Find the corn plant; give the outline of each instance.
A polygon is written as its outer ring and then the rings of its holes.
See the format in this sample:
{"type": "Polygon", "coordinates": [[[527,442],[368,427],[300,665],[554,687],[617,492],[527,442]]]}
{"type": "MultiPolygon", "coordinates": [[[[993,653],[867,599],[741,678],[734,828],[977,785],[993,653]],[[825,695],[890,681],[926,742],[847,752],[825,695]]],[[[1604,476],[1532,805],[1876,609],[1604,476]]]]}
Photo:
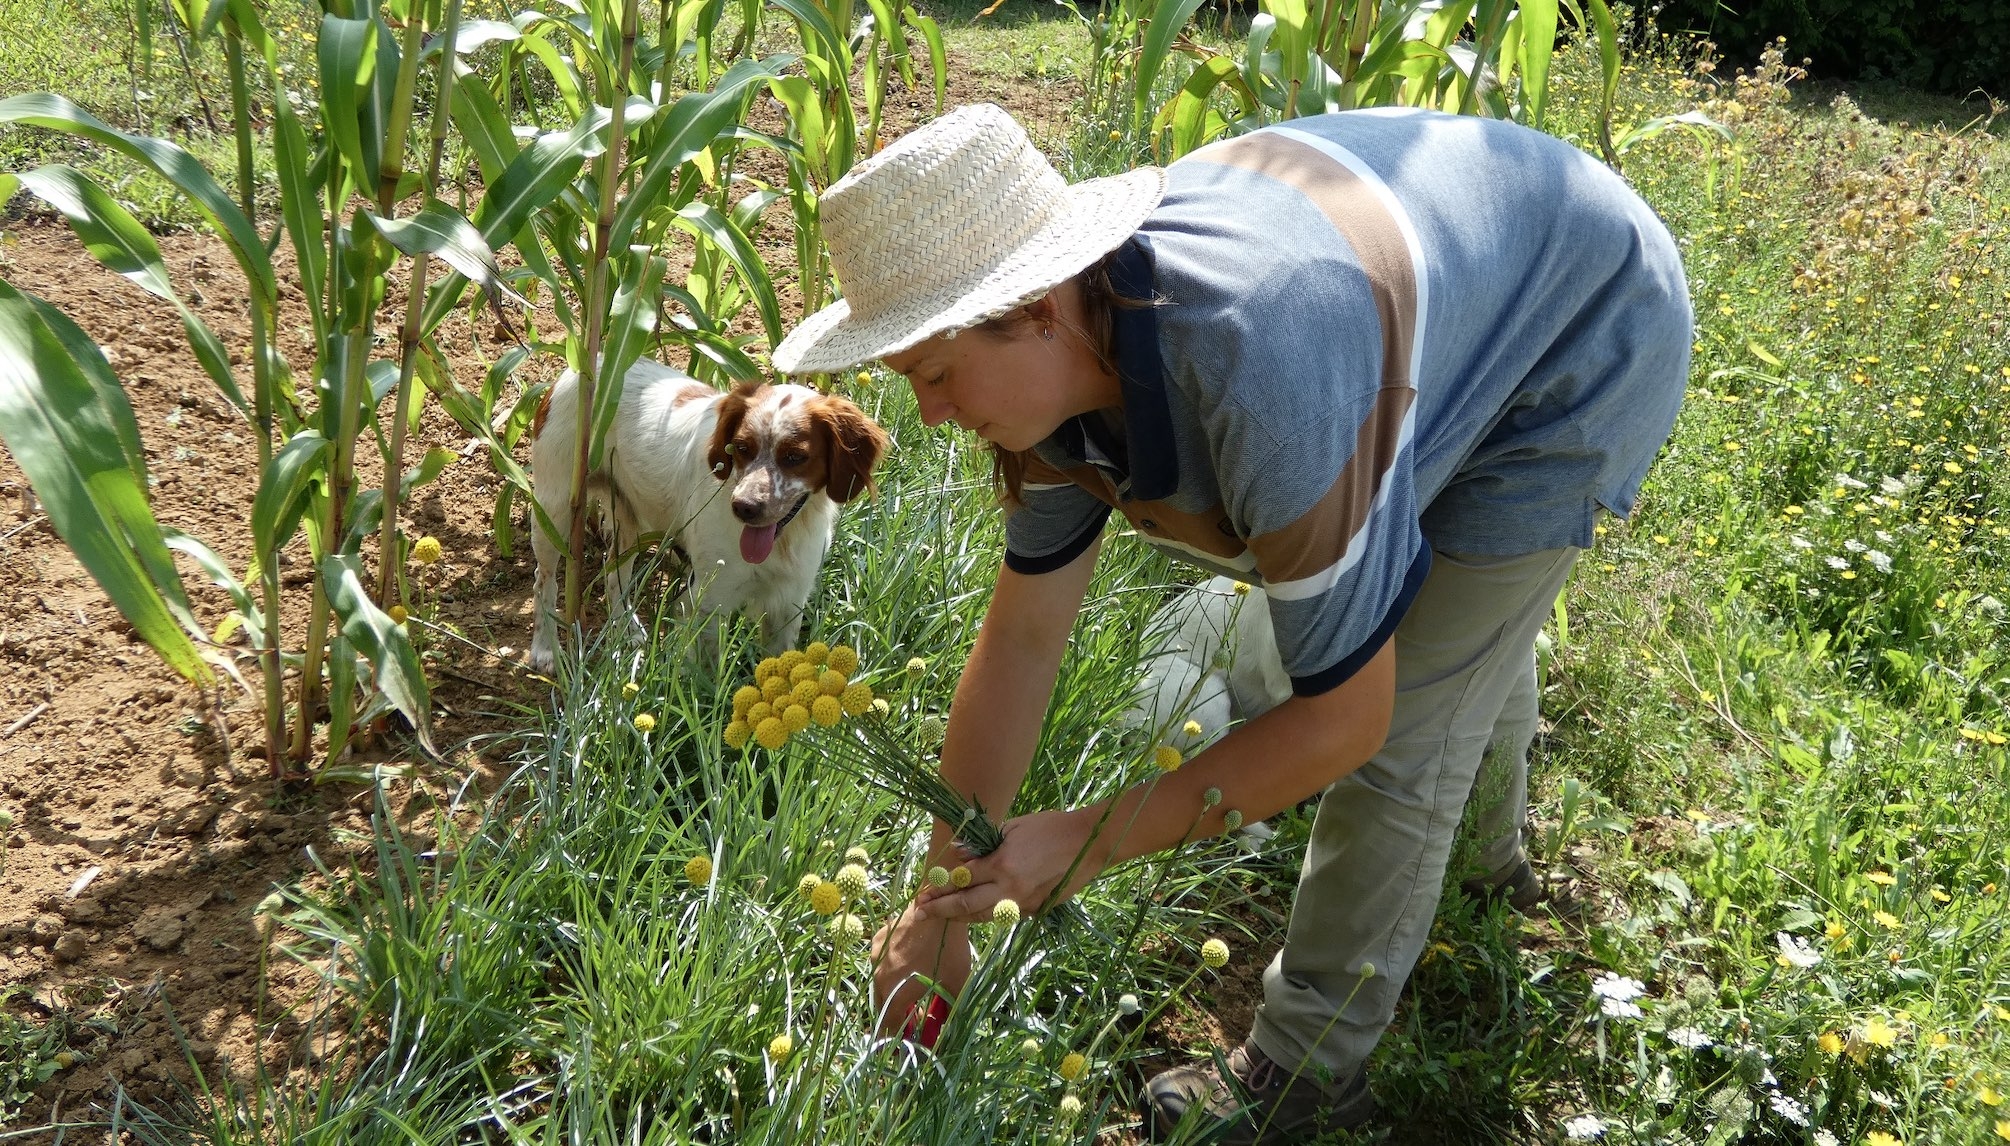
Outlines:
{"type": "MultiPolygon", "coordinates": [[[[429,747],[428,686],[412,644],[387,610],[396,567],[405,553],[395,531],[398,498],[435,476],[449,458],[438,450],[407,472],[402,458],[414,371],[439,367],[427,338],[473,282],[496,297],[504,294],[488,238],[460,212],[432,195],[446,138],[444,117],[431,118],[429,162],[415,172],[405,162],[429,30],[455,26],[459,0],[399,0],[381,9],[336,2],[323,14],[317,45],[319,105],[298,109],[278,77],[276,46],[249,0],[214,0],[188,34],[221,37],[229,66],[240,184],[235,200],[209,171],[173,142],[117,130],[54,94],[0,100],[0,121],[46,128],[87,139],[155,171],[185,196],[229,248],[248,285],[251,334],[248,379],[241,379],[218,337],[176,295],[151,236],[93,180],[67,167],[0,175],[0,199],[24,188],[59,210],[98,259],[180,310],[191,349],[223,396],[253,427],[261,472],[250,525],[250,564],[240,575],[205,542],[159,527],[147,504],[145,462],[130,405],[103,355],[68,318],[0,282],[0,404],[8,443],[48,507],[52,523],[139,634],[181,675],[200,686],[214,685],[216,669],[235,676],[239,654],[227,643],[240,626],[263,679],[265,750],[273,774],[308,758],[325,705],[330,759],[385,713],[396,710],[429,747]],[[272,338],[281,284],[270,254],[282,239],[290,244],[312,331],[312,358],[295,370],[272,338]],[[301,649],[282,650],[279,563],[295,537],[303,537],[314,574],[301,649]],[[197,623],[169,550],[185,553],[231,598],[235,614],[214,632],[197,623]],[[379,308],[402,257],[409,258],[409,310],[401,328],[398,361],[373,360],[379,308]],[[258,146],[273,149],[280,217],[262,230],[253,205],[252,156],[258,146]],[[247,53],[264,62],[272,127],[264,138],[254,130],[247,53]],[[387,477],[380,491],[357,488],[357,450],[377,441],[387,477]],[[367,588],[363,542],[379,532],[377,593],[367,588]],[[283,682],[288,665],[298,669],[290,728],[283,682]],[[455,272],[429,289],[430,259],[444,259],[455,272]],[[417,197],[419,207],[401,219],[396,212],[417,197]]],[[[489,189],[478,216],[507,237],[537,205],[535,158],[489,189]]],[[[436,107],[447,101],[456,69],[443,58],[435,82],[436,107]]]]}

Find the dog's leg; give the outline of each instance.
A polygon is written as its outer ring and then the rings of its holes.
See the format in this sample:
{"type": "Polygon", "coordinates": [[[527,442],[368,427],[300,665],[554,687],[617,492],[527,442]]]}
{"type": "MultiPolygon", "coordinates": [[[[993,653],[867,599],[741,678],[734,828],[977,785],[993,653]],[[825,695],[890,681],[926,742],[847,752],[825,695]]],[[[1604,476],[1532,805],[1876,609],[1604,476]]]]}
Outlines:
{"type": "Polygon", "coordinates": [[[611,534],[607,566],[604,577],[608,624],[628,627],[639,635],[643,625],[633,610],[630,599],[633,582],[633,555],[628,551],[641,536],[643,531],[631,505],[611,483],[602,482],[602,504],[607,506],[606,518],[611,534]]]}
{"type": "MultiPolygon", "coordinates": [[[[533,513],[532,544],[536,565],[533,601],[533,636],[529,657],[530,667],[535,671],[549,674],[555,669],[559,630],[559,574],[565,558],[558,544],[548,537],[533,513]]],[[[570,472],[558,464],[538,464],[534,489],[539,505],[554,522],[565,522],[570,510],[570,472]]]]}

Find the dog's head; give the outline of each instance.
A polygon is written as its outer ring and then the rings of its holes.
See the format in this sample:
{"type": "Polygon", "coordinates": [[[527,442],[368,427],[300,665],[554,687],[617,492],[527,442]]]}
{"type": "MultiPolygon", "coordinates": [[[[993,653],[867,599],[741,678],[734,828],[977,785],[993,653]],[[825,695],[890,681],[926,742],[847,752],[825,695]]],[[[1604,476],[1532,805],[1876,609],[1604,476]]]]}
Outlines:
{"type": "Polygon", "coordinates": [[[722,397],[708,452],[708,465],[715,476],[729,484],[733,514],[750,530],[770,529],[789,515],[808,495],[822,493],[841,505],[872,488],[872,471],[889,443],[885,432],[850,400],[791,384],[743,383],[722,397]]]}

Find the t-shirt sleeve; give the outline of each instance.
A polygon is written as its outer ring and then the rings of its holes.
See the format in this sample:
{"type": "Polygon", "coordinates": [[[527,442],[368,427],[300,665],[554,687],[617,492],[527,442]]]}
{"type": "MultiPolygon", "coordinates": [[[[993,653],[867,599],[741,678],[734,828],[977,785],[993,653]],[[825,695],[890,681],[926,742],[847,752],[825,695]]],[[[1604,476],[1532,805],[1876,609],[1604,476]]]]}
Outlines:
{"type": "Polygon", "coordinates": [[[1021,499],[1007,516],[1005,565],[1020,574],[1042,574],[1065,567],[1086,551],[1100,534],[1111,508],[1040,458],[1029,457],[1021,489],[1021,499]]]}

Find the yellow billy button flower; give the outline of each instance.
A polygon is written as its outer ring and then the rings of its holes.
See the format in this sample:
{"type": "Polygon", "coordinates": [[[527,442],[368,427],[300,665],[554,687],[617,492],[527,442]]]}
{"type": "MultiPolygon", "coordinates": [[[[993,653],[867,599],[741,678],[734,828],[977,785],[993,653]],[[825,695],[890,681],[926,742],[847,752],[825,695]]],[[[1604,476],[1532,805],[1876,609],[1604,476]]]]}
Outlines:
{"type": "Polygon", "coordinates": [[[836,885],[847,898],[856,899],[864,895],[869,884],[869,873],[865,867],[855,862],[846,864],[837,871],[834,881],[836,885]]]}
{"type": "Polygon", "coordinates": [[[951,874],[946,868],[936,865],[928,868],[924,878],[929,887],[940,889],[949,886],[951,882],[951,874]]]}
{"type": "Polygon", "coordinates": [[[927,662],[919,656],[909,658],[905,665],[905,671],[908,677],[917,679],[926,673],[927,662]]]}
{"type": "Polygon", "coordinates": [[[1203,965],[1210,969],[1218,969],[1226,964],[1230,957],[1230,949],[1224,941],[1218,938],[1212,938],[1204,942],[1200,950],[1200,959],[1203,965]]]}
{"type": "Polygon", "coordinates": [[[779,670],[785,675],[792,673],[795,667],[805,662],[805,655],[801,650],[789,649],[778,655],[777,662],[779,670]]]}
{"type": "Polygon", "coordinates": [[[820,726],[827,727],[834,726],[840,722],[843,715],[842,706],[837,698],[825,695],[817,697],[810,706],[810,714],[813,721],[820,726]]]}
{"type": "Polygon", "coordinates": [[[782,711],[781,720],[787,732],[792,735],[807,728],[811,722],[811,715],[809,709],[803,705],[791,703],[782,711]]]}
{"type": "Polygon", "coordinates": [[[793,1051],[793,1038],[784,1032],[775,1036],[769,1043],[767,1049],[768,1057],[778,1066],[784,1063],[789,1058],[793,1051]]]}
{"type": "Polygon", "coordinates": [[[408,611],[403,605],[393,604],[387,611],[390,618],[395,624],[404,624],[408,619],[408,611]]]}
{"type": "Polygon", "coordinates": [[[1205,728],[1196,720],[1188,719],[1182,727],[1182,734],[1190,738],[1197,738],[1205,734],[1205,728]]]}
{"type": "Polygon", "coordinates": [[[640,732],[646,735],[655,729],[656,723],[654,716],[648,713],[639,713],[633,719],[633,726],[640,732]]]}
{"type": "Polygon", "coordinates": [[[872,706],[875,698],[869,685],[862,681],[854,681],[845,688],[839,699],[843,709],[847,715],[858,716],[869,710],[872,706]]]}
{"type": "Polygon", "coordinates": [[[850,682],[845,674],[829,669],[824,669],[817,678],[817,688],[821,694],[832,697],[840,697],[850,682]]]}
{"type": "Polygon", "coordinates": [[[1071,1123],[1080,1116],[1083,1110],[1082,1100],[1074,1094],[1068,1094],[1063,1096],[1058,1105],[1058,1115],[1062,1121],[1071,1123]]]}
{"type": "Polygon", "coordinates": [[[842,904],[843,892],[836,882],[821,881],[810,893],[810,902],[813,909],[820,915],[833,915],[842,904]]]}
{"type": "Polygon", "coordinates": [[[824,671],[822,667],[811,663],[805,660],[792,666],[788,673],[788,679],[791,685],[798,685],[806,681],[813,681],[824,671]]]}
{"type": "Polygon", "coordinates": [[[972,881],[972,874],[966,866],[959,865],[949,872],[949,881],[951,886],[958,890],[966,889],[972,881]]]}
{"type": "Polygon", "coordinates": [[[410,554],[412,561],[422,566],[428,566],[441,560],[443,553],[442,545],[437,538],[430,536],[420,537],[413,545],[410,554]]]}
{"type": "Polygon", "coordinates": [[[723,738],[728,747],[738,750],[744,748],[752,735],[752,728],[745,719],[736,719],[728,723],[724,731],[723,738]]]}
{"type": "Polygon", "coordinates": [[[1177,770],[1183,762],[1183,758],[1178,748],[1168,744],[1160,744],[1154,749],[1153,763],[1160,771],[1169,773],[1177,770]]]}
{"type": "Polygon", "coordinates": [[[865,938],[866,930],[862,918],[856,914],[845,913],[831,919],[830,932],[834,944],[841,946],[855,945],[865,938]]]}
{"type": "Polygon", "coordinates": [[[871,858],[869,851],[862,846],[855,845],[846,849],[843,857],[846,862],[869,866],[871,858]]]}
{"type": "Polygon", "coordinates": [[[638,695],[640,690],[639,683],[631,679],[623,685],[622,694],[625,699],[631,699],[638,695]]]}
{"type": "Polygon", "coordinates": [[[815,641],[806,646],[804,650],[805,659],[812,664],[820,666],[828,662],[830,647],[827,643],[820,641],[815,641]]]}
{"type": "Polygon", "coordinates": [[[807,707],[823,694],[818,682],[812,679],[805,679],[796,683],[789,693],[794,703],[807,707]]]}
{"type": "Polygon", "coordinates": [[[1845,1047],[1844,1041],[1839,1034],[1833,1031],[1828,1031],[1819,1036],[1817,1043],[1819,1049],[1824,1053],[1831,1056],[1841,1055],[1845,1047]]]}
{"type": "Polygon", "coordinates": [[[771,704],[792,693],[792,686],[784,674],[777,673],[766,678],[761,685],[762,698],[771,704]]]}
{"type": "Polygon", "coordinates": [[[1087,1066],[1087,1058],[1079,1052],[1069,1052],[1061,1061],[1056,1071],[1065,1081],[1077,1081],[1085,1073],[1087,1066]]]}
{"type": "Polygon", "coordinates": [[[1037,1038],[1028,1036],[1019,1046],[1019,1052],[1022,1059],[1029,1061],[1036,1059],[1041,1055],[1042,1045],[1037,1038]]]}
{"type": "Polygon", "coordinates": [[[797,887],[798,892],[806,898],[810,897],[823,882],[822,878],[817,873],[807,873],[800,878],[797,887]]]}
{"type": "Polygon", "coordinates": [[[826,663],[828,667],[849,677],[856,672],[859,662],[858,653],[848,645],[839,644],[831,647],[826,663]]]}
{"type": "Polygon", "coordinates": [[[760,687],[751,684],[742,686],[733,694],[733,710],[736,718],[744,718],[752,706],[764,700],[764,695],[760,687]]]}
{"type": "Polygon", "coordinates": [[[1230,809],[1223,813],[1224,830],[1232,832],[1241,827],[1244,821],[1242,813],[1236,809],[1230,809]]]}
{"type": "Polygon", "coordinates": [[[1005,898],[998,901],[993,910],[992,917],[992,923],[1008,928],[1015,926],[1021,918],[1020,907],[1014,899],[1005,898]]]}
{"type": "Polygon", "coordinates": [[[782,720],[777,717],[770,716],[757,724],[754,729],[754,738],[759,745],[772,751],[781,749],[787,741],[789,733],[782,720]]]}
{"type": "Polygon", "coordinates": [[[709,857],[701,854],[692,857],[685,865],[684,872],[687,879],[695,885],[704,886],[710,883],[713,873],[713,864],[709,857]]]}
{"type": "Polygon", "coordinates": [[[750,727],[758,728],[761,723],[777,714],[772,705],[765,701],[760,701],[750,706],[745,718],[750,727]]]}
{"type": "Polygon", "coordinates": [[[780,662],[778,657],[766,657],[759,662],[755,671],[755,682],[763,683],[780,669],[780,662]]]}

